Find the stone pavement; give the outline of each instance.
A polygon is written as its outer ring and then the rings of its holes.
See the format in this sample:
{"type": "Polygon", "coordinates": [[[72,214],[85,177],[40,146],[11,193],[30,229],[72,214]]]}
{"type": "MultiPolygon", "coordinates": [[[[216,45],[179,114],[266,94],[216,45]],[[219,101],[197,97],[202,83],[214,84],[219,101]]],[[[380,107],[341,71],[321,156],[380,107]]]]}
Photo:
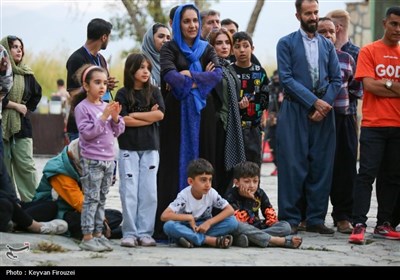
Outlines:
{"type": "MultiPolygon", "coordinates": [[[[210,266],[313,266],[400,266],[400,241],[392,241],[372,238],[372,233],[376,220],[376,202],[374,194],[369,215],[367,234],[368,238],[367,246],[353,245],[347,242],[348,236],[337,232],[331,236],[325,236],[314,233],[298,232],[303,238],[303,243],[300,249],[268,248],[264,249],[255,247],[246,248],[232,247],[228,249],[202,248],[187,249],[168,244],[157,244],[157,247],[145,248],[147,247],[127,248],[119,246],[119,240],[112,240],[114,251],[105,253],[97,253],[81,251],[77,245],[80,241],[60,236],[53,236],[23,233],[0,233],[0,266],[210,266]],[[25,241],[30,243],[30,251],[15,253],[18,258],[13,260],[6,256],[7,251],[6,244],[16,247],[22,247],[25,241]],[[68,251],[47,253],[38,249],[38,244],[44,241],[60,245],[68,251]]],[[[262,165],[261,187],[266,190],[273,205],[277,208],[277,192],[276,188],[277,178],[269,176],[274,166],[268,162],[262,165]]],[[[107,200],[107,207],[121,209],[117,183],[110,191],[107,200]]],[[[36,157],[36,163],[39,177],[47,158],[36,157]]],[[[326,225],[332,227],[332,220],[329,214],[326,219],[326,225]]]]}

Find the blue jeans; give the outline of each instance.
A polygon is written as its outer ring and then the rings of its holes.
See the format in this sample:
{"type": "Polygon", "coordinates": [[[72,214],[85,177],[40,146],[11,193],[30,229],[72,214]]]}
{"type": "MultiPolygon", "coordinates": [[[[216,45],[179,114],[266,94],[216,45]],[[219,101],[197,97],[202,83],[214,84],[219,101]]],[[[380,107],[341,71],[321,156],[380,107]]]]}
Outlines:
{"type": "Polygon", "coordinates": [[[234,239],[238,237],[241,233],[242,234],[246,235],[250,243],[263,248],[268,247],[269,243],[272,236],[283,237],[290,235],[291,231],[291,227],[289,223],[285,221],[279,221],[270,227],[261,230],[248,223],[239,222],[237,230],[233,233],[234,239]]]}
{"type": "MultiPolygon", "coordinates": [[[[229,234],[233,232],[238,228],[238,222],[234,216],[230,216],[218,223],[213,225],[206,233],[206,234],[194,232],[190,226],[188,222],[174,221],[171,220],[166,222],[164,225],[164,231],[167,236],[175,241],[177,241],[181,237],[183,237],[189,241],[190,241],[196,246],[202,246],[205,241],[205,237],[208,236],[217,237],[229,234]]],[[[198,226],[205,222],[204,220],[195,221],[197,226],[198,226]]]]}
{"type": "Polygon", "coordinates": [[[122,227],[123,237],[135,237],[139,238],[147,236],[152,236],[154,232],[155,221],[157,206],[157,174],[159,163],[159,154],[157,150],[137,151],[120,150],[119,156],[120,196],[122,204],[123,222],[122,227]]]}
{"type": "Polygon", "coordinates": [[[84,195],[84,200],[81,215],[81,225],[83,234],[101,233],[103,230],[103,224],[105,216],[105,206],[106,196],[111,185],[114,166],[114,161],[107,161],[93,160],[82,158],[81,161],[83,175],[81,178],[82,188],[84,195]]]}

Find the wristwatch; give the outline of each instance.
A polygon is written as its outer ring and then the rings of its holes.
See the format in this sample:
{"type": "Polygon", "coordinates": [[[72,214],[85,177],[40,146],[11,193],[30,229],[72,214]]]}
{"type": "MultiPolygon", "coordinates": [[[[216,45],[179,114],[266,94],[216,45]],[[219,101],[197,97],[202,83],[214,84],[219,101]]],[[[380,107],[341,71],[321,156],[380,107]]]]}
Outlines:
{"type": "Polygon", "coordinates": [[[385,85],[386,88],[390,90],[393,84],[394,83],[390,80],[386,80],[385,85]]]}

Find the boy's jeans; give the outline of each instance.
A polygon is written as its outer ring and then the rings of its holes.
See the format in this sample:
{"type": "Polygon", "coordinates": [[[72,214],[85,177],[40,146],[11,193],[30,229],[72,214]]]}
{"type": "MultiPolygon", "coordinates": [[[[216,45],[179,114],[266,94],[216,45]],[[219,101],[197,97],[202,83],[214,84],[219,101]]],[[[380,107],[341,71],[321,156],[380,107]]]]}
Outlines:
{"type": "MultiPolygon", "coordinates": [[[[234,216],[231,216],[214,225],[206,232],[206,234],[194,232],[192,228],[190,227],[188,222],[174,221],[167,221],[164,225],[164,231],[168,236],[176,241],[181,237],[183,237],[189,241],[190,241],[196,246],[201,246],[205,241],[205,235],[210,236],[217,237],[229,234],[233,232],[237,229],[238,223],[234,216]]],[[[206,221],[200,220],[196,222],[196,226],[200,225],[206,221]]]]}
{"type": "Polygon", "coordinates": [[[241,233],[242,234],[246,235],[249,241],[250,242],[260,247],[264,248],[268,246],[272,235],[273,236],[283,237],[291,234],[291,228],[289,223],[285,221],[280,221],[265,229],[259,229],[247,223],[239,222],[238,227],[233,233],[234,239],[238,237],[241,233]]]}

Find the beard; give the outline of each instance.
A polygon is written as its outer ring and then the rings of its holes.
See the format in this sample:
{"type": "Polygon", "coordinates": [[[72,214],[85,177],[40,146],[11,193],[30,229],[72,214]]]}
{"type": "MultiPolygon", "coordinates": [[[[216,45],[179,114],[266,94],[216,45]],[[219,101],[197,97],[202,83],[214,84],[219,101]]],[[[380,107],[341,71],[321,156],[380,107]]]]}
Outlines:
{"type": "Polygon", "coordinates": [[[107,48],[108,42],[107,40],[107,42],[103,42],[101,46],[101,50],[105,50],[107,48]]]}
{"type": "Polygon", "coordinates": [[[318,21],[311,21],[311,20],[307,22],[303,21],[303,19],[300,20],[303,30],[309,33],[316,33],[318,25],[318,21]]]}

